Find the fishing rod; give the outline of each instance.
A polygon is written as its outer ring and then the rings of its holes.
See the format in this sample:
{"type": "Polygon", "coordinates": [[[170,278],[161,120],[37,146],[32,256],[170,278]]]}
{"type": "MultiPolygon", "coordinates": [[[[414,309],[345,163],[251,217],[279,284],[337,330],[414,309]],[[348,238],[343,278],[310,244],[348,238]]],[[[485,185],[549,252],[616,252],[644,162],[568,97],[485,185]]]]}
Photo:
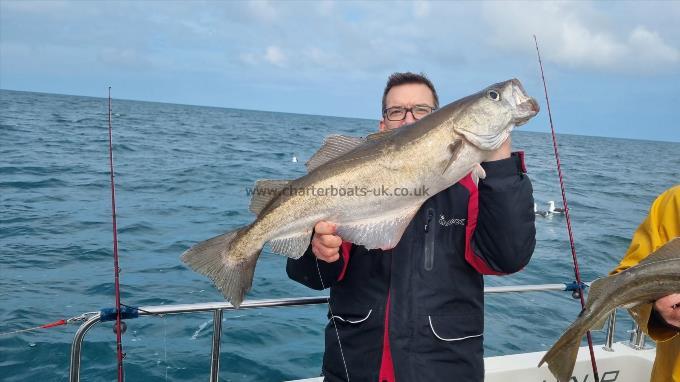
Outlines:
{"type": "MultiPolygon", "coordinates": [[[[552,137],[552,140],[557,167],[563,204],[569,238],[575,276],[578,287],[578,296],[583,310],[585,307],[585,302],[583,294],[583,284],[581,281],[579,265],[576,253],[574,240],[570,217],[570,212],[567,201],[557,143],[557,140],[552,118],[546,82],[539,48],[536,35],[533,35],[539,64],[544,91],[552,137]]],[[[593,346],[592,336],[590,330],[586,332],[590,355],[592,368],[594,375],[595,382],[600,382],[593,346]]]]}
{"type": "Polygon", "coordinates": [[[123,382],[124,378],[123,361],[124,355],[122,347],[122,336],[121,313],[120,290],[119,276],[120,272],[118,256],[117,223],[116,215],[115,192],[114,172],[112,148],[112,119],[111,96],[111,88],[109,85],[108,90],[108,126],[109,148],[110,181],[111,189],[112,222],[113,238],[114,269],[115,293],[116,325],[115,324],[117,357],[118,382],[123,382]]]}

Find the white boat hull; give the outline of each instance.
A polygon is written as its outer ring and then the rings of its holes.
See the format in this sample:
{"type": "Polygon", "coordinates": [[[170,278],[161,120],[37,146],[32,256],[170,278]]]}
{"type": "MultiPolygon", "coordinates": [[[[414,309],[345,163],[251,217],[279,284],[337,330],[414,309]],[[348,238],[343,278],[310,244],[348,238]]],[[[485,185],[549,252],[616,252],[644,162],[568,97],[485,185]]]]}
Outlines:
{"type": "MultiPolygon", "coordinates": [[[[655,356],[655,348],[636,350],[624,343],[615,343],[612,347],[613,351],[606,351],[601,345],[597,345],[594,350],[601,382],[648,382],[655,356]]],[[[485,382],[506,382],[511,381],[534,382],[554,382],[556,381],[545,364],[540,368],[535,367],[546,352],[533,352],[491,357],[485,358],[485,382]]],[[[580,347],[573,376],[570,382],[591,382],[595,381],[592,370],[588,347],[580,347]]],[[[322,382],[322,377],[288,381],[290,382],[322,382]]]]}

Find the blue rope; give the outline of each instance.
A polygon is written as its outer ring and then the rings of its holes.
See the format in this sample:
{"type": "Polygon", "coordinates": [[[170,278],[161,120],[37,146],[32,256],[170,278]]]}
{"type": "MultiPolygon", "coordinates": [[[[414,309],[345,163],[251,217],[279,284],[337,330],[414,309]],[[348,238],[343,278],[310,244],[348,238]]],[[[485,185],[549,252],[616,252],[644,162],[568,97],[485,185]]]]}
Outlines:
{"type": "MultiPolygon", "coordinates": [[[[137,307],[121,306],[120,315],[121,319],[133,319],[139,317],[139,312],[137,307]]],[[[104,322],[107,321],[115,321],[117,318],[117,313],[116,308],[104,308],[100,310],[100,321],[104,322]]]]}
{"type": "Polygon", "coordinates": [[[576,291],[585,290],[589,286],[581,281],[580,285],[577,281],[573,281],[570,283],[565,283],[565,291],[576,291]]]}

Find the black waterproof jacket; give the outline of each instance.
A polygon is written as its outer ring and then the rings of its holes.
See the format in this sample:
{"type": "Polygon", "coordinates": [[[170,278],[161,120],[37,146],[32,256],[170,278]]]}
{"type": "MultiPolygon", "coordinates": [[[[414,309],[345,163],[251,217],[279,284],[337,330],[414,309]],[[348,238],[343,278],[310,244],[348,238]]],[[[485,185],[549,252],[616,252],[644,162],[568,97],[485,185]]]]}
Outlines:
{"type": "Polygon", "coordinates": [[[287,270],[289,277],[314,289],[331,288],[322,373],[327,381],[346,381],[348,372],[350,381],[484,381],[483,350],[484,300],[482,274],[506,274],[518,271],[528,263],[535,246],[535,234],[532,187],[524,167],[522,153],[513,153],[511,158],[482,164],[487,176],[476,185],[469,176],[427,200],[410,223],[397,246],[391,250],[371,250],[349,243],[342,243],[340,260],[333,263],[317,262],[310,248],[299,260],[288,259],[287,270]]]}

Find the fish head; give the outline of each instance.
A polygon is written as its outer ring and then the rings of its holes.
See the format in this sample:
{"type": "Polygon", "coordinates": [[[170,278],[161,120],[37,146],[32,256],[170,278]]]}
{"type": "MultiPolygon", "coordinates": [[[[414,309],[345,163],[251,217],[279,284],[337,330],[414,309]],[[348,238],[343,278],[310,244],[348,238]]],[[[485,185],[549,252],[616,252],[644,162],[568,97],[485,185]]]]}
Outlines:
{"type": "Polygon", "coordinates": [[[492,85],[468,98],[467,106],[464,119],[459,122],[454,130],[465,137],[472,144],[483,150],[494,150],[500,147],[510,134],[514,127],[524,124],[538,113],[539,105],[533,98],[527,95],[519,80],[513,79],[492,85]]]}

